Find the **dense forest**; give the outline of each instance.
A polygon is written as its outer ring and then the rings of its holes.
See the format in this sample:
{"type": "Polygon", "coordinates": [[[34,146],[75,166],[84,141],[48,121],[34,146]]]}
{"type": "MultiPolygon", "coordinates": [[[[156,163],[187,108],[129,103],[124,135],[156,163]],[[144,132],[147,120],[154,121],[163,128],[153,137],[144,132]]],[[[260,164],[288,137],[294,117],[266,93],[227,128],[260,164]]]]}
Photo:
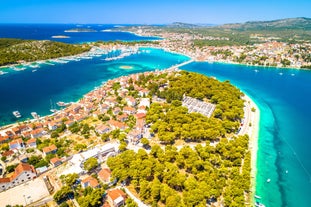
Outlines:
{"type": "Polygon", "coordinates": [[[12,39],[4,38],[0,38],[0,66],[11,64],[15,64],[21,61],[27,61],[25,62],[40,60],[44,60],[54,58],[79,54],[90,50],[90,46],[86,45],[76,45],[63,43],[44,40],[40,41],[28,40],[12,39]]]}
{"type": "Polygon", "coordinates": [[[108,165],[112,170],[113,176],[125,184],[129,185],[128,187],[135,190],[143,201],[154,206],[160,206],[164,205],[169,207],[190,206],[204,206],[208,203],[216,202],[224,204],[224,206],[239,207],[244,206],[247,199],[245,196],[249,191],[250,187],[250,152],[246,150],[248,147],[248,136],[233,137],[231,140],[223,139],[215,147],[211,146],[207,140],[206,146],[198,145],[193,149],[187,146],[179,150],[176,147],[168,145],[163,151],[159,145],[153,145],[149,154],[145,151],[141,149],[136,153],[130,150],[124,152],[113,158],[109,158],[108,165]]]}
{"type": "Polygon", "coordinates": [[[155,135],[163,145],[152,144],[149,153],[142,149],[136,153],[130,150],[126,150],[117,156],[109,159],[107,163],[111,169],[113,176],[130,189],[136,192],[143,201],[154,206],[203,206],[216,202],[220,205],[229,206],[244,206],[248,199],[248,194],[250,187],[250,153],[248,149],[249,136],[232,136],[240,126],[240,121],[244,115],[243,108],[244,103],[241,97],[242,93],[228,82],[220,82],[214,79],[195,73],[183,71],[169,75],[165,74],[157,76],[153,74],[141,75],[137,84],[150,90],[149,96],[155,96],[167,100],[163,102],[153,102],[147,114],[147,121],[155,135]],[[188,109],[182,106],[183,95],[185,95],[216,104],[216,109],[213,116],[209,118],[198,113],[188,113],[188,109]],[[172,144],[179,139],[184,140],[186,144],[196,142],[196,144],[178,148],[172,144]]]}
{"type": "MultiPolygon", "coordinates": [[[[150,108],[147,115],[147,123],[152,123],[152,127],[153,132],[158,133],[159,139],[164,142],[171,142],[177,139],[182,139],[188,141],[196,141],[207,140],[214,141],[221,137],[224,137],[228,133],[235,133],[239,128],[240,122],[244,115],[243,106],[244,108],[244,102],[241,98],[243,95],[237,88],[231,85],[228,81],[220,82],[212,78],[196,73],[182,71],[177,75],[168,77],[169,85],[166,89],[160,92],[156,90],[159,86],[158,84],[149,84],[148,88],[159,97],[166,99],[167,104],[161,104],[153,103],[150,108]],[[181,101],[184,95],[185,95],[212,103],[216,105],[216,108],[213,114],[213,117],[209,118],[197,113],[188,113],[187,109],[181,106],[181,101]]],[[[146,81],[152,77],[139,78],[146,81]]]]}

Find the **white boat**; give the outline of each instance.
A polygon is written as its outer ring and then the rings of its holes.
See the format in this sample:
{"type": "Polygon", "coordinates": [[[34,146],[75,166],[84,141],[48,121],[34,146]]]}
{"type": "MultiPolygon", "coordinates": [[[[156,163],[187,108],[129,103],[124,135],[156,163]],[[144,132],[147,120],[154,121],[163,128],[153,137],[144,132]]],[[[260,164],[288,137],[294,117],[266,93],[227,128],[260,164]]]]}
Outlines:
{"type": "Polygon", "coordinates": [[[269,177],[267,180],[267,183],[271,182],[271,179],[269,177]]]}
{"type": "Polygon", "coordinates": [[[257,202],[255,204],[256,207],[265,207],[265,205],[261,203],[257,202]]]}
{"type": "Polygon", "coordinates": [[[29,67],[34,68],[38,68],[41,67],[37,64],[30,64],[29,67]]]}
{"type": "Polygon", "coordinates": [[[36,72],[38,70],[35,69],[33,70],[32,71],[32,72],[36,72]]]}
{"type": "Polygon", "coordinates": [[[57,109],[50,109],[50,111],[54,113],[58,111],[57,109]]]}
{"type": "Polygon", "coordinates": [[[26,69],[26,67],[14,67],[16,66],[12,67],[13,70],[18,71],[22,71],[26,69]]]}
{"type": "Polygon", "coordinates": [[[31,112],[31,116],[32,114],[33,118],[38,119],[41,117],[35,112],[31,112]]]}
{"type": "Polygon", "coordinates": [[[17,118],[20,118],[21,116],[20,112],[18,111],[13,111],[13,115],[17,118]]]}
{"type": "Polygon", "coordinates": [[[261,199],[261,197],[257,195],[255,195],[253,196],[257,199],[261,199]]]}
{"type": "Polygon", "coordinates": [[[57,105],[62,107],[65,106],[69,105],[71,103],[60,102],[62,101],[58,102],[57,101],[57,105]]]}

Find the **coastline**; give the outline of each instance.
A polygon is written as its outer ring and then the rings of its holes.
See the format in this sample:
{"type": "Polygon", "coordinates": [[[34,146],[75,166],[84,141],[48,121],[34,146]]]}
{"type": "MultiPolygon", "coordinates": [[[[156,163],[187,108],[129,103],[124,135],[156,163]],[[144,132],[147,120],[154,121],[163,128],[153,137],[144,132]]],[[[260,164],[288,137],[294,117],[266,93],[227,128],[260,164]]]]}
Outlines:
{"type": "Polygon", "coordinates": [[[242,98],[244,99],[246,104],[245,109],[246,114],[243,116],[248,117],[248,121],[244,123],[244,126],[248,128],[247,129],[244,134],[248,134],[249,138],[249,149],[251,153],[251,170],[250,174],[251,178],[250,197],[250,201],[251,205],[255,203],[255,199],[254,197],[256,192],[256,186],[257,162],[258,145],[260,118],[260,112],[259,108],[255,102],[250,98],[251,97],[244,92],[242,92],[246,95],[242,98]],[[252,112],[252,108],[256,108],[254,112],[252,112]],[[251,124],[251,126],[248,125],[251,124]]]}
{"type": "MultiPolygon", "coordinates": [[[[242,98],[244,99],[246,104],[245,109],[244,109],[246,113],[245,113],[244,117],[248,117],[248,121],[245,121],[244,125],[245,129],[243,133],[240,134],[248,134],[249,136],[249,149],[251,153],[251,170],[250,174],[251,178],[251,182],[250,195],[249,193],[251,205],[252,204],[253,204],[255,199],[254,198],[256,186],[256,176],[257,170],[256,165],[257,161],[258,143],[259,131],[260,113],[259,109],[255,102],[244,92],[243,92],[245,96],[242,98]],[[255,113],[251,111],[252,107],[256,108],[255,113]],[[248,125],[251,123],[251,126],[248,125]]],[[[177,52],[169,50],[168,48],[162,47],[149,47],[151,48],[155,48],[162,49],[165,51],[189,57],[190,59],[194,59],[191,56],[177,52]]],[[[0,131],[1,131],[8,128],[16,126],[18,123],[12,123],[14,124],[7,125],[0,127],[0,131]]],[[[52,114],[41,117],[41,119],[45,119],[47,117],[52,116],[62,111],[60,109],[60,111],[52,114]]],[[[91,91],[85,94],[84,97],[88,94],[93,92],[95,90],[91,90],[91,91]]],[[[28,120],[31,122],[38,121],[35,119],[30,119],[32,120],[28,120]]],[[[79,101],[78,101],[74,103],[79,103],[79,101]]],[[[167,68],[163,70],[170,69],[168,68],[167,68]]],[[[127,69],[129,68],[125,68],[123,69],[127,69]]],[[[231,63],[226,63],[229,64],[231,63]]],[[[63,109],[64,110],[67,108],[63,109]]]]}
{"type": "MultiPolygon", "coordinates": [[[[255,65],[246,63],[242,63],[230,61],[224,60],[216,60],[218,61],[212,60],[208,60],[209,56],[208,58],[203,60],[199,60],[198,58],[191,56],[193,55],[186,54],[172,50],[166,47],[162,46],[163,47],[158,47],[164,49],[169,52],[183,55],[189,57],[197,62],[206,62],[210,63],[229,64],[233,64],[245,66],[261,67],[266,68],[270,68],[295,70],[311,70],[311,69],[298,67],[287,67],[273,66],[259,65],[255,65]]],[[[137,36],[146,37],[153,37],[162,38],[159,40],[164,40],[166,39],[160,36],[142,35],[132,31],[120,30],[117,31],[124,32],[125,32],[133,34],[137,36]]],[[[213,57],[212,55],[211,57],[213,57]]]]}

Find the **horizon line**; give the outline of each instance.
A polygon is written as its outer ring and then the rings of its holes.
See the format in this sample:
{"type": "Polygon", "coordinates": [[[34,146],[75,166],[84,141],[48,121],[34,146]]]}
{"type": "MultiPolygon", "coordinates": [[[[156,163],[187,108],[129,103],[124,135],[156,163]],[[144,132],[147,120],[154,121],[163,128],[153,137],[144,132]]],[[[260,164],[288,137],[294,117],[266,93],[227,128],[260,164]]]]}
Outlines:
{"type": "Polygon", "coordinates": [[[248,22],[259,22],[274,21],[288,19],[298,19],[300,18],[311,19],[311,17],[305,17],[302,16],[298,17],[290,17],[273,19],[265,20],[249,20],[242,22],[237,22],[217,23],[202,23],[204,22],[198,23],[193,23],[181,21],[175,20],[177,21],[166,23],[95,23],[97,22],[89,23],[69,22],[0,22],[0,24],[68,24],[87,25],[119,25],[117,24],[122,25],[167,25],[175,23],[180,23],[198,25],[202,25],[206,24],[213,25],[235,24],[242,24],[248,22]]]}

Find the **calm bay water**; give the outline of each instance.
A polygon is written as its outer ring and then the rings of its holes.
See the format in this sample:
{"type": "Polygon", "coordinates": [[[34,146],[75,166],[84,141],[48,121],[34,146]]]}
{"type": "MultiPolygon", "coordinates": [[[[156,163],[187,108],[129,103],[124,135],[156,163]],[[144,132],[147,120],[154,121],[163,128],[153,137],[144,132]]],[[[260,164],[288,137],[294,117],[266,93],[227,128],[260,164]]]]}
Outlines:
{"type": "MultiPolygon", "coordinates": [[[[259,146],[257,161],[256,194],[262,197],[261,202],[268,207],[294,206],[305,207],[311,206],[311,155],[310,151],[311,139],[309,131],[311,124],[311,81],[311,71],[254,67],[224,64],[194,63],[183,67],[183,69],[198,72],[210,76],[214,76],[221,80],[228,80],[249,95],[257,103],[261,112],[260,123],[259,146]],[[272,180],[268,184],[267,179],[272,180]]],[[[11,71],[7,74],[0,76],[0,126],[17,121],[11,112],[18,109],[25,118],[30,118],[30,112],[35,111],[42,115],[50,114],[51,102],[55,105],[56,101],[76,101],[88,92],[105,81],[120,76],[139,72],[165,68],[187,60],[188,58],[158,50],[150,49],[150,53],[143,53],[130,56],[116,61],[108,62],[103,60],[104,56],[78,62],[70,62],[66,64],[59,64],[52,66],[44,65],[33,73],[31,69],[23,71],[11,71]],[[133,66],[132,70],[124,70],[120,66],[133,66]]],[[[75,43],[102,40],[139,40],[146,39],[129,33],[111,32],[76,33],[64,33],[64,30],[81,26],[73,25],[0,25],[0,37],[11,37],[27,39],[51,39],[51,35],[70,35],[70,39],[56,39],[60,41],[75,43]]],[[[99,30],[104,29],[110,29],[114,25],[89,25],[91,29],[99,30]]]]}
{"type": "Polygon", "coordinates": [[[311,111],[309,107],[311,106],[311,71],[287,69],[266,68],[258,67],[249,67],[237,65],[200,63],[192,63],[194,64],[184,66],[183,69],[198,72],[210,76],[214,76],[221,80],[228,80],[250,96],[257,104],[261,111],[260,122],[259,146],[257,161],[256,194],[262,197],[261,202],[268,207],[294,206],[305,207],[311,206],[311,155],[310,151],[311,139],[309,130],[311,125],[311,111]],[[272,181],[267,182],[268,178],[272,181]]]}
{"type": "Polygon", "coordinates": [[[54,107],[58,101],[70,102],[79,100],[82,96],[107,80],[121,76],[140,72],[167,68],[178,63],[183,62],[190,58],[174,54],[158,49],[149,49],[141,48],[141,53],[132,55],[115,61],[105,61],[105,54],[101,57],[95,57],[90,60],[82,60],[78,62],[73,61],[66,64],[43,65],[34,72],[32,67],[23,71],[5,70],[9,73],[0,76],[0,126],[17,121],[11,112],[18,110],[23,116],[19,121],[31,118],[30,112],[36,112],[40,115],[46,115],[51,113],[50,109],[54,107]],[[122,66],[131,66],[133,69],[122,69],[122,66]]]}

